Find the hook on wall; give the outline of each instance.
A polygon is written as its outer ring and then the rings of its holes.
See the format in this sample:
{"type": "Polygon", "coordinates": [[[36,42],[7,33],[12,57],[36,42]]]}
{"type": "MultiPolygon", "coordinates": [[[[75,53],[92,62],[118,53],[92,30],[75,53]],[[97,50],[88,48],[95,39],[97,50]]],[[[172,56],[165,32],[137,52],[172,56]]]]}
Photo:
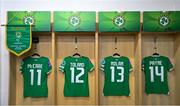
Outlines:
{"type": "Polygon", "coordinates": [[[75,54],[72,55],[75,56],[79,56],[77,57],[81,56],[78,52],[78,48],[77,41],[77,37],[75,37],[75,54]]]}
{"type": "Polygon", "coordinates": [[[115,50],[117,50],[117,37],[115,37],[115,50]]]}
{"type": "Polygon", "coordinates": [[[32,37],[32,42],[34,45],[34,49],[36,50],[37,49],[37,45],[39,42],[39,38],[37,37],[32,37]]]}
{"type": "MultiPolygon", "coordinates": [[[[34,46],[34,51],[36,51],[37,47],[37,45],[39,42],[39,37],[32,37],[32,42],[34,46]]],[[[39,57],[41,55],[35,52],[36,53],[32,54],[32,56],[38,56],[39,57]]]]}
{"type": "Polygon", "coordinates": [[[154,55],[159,55],[159,53],[157,53],[157,36],[155,36],[154,39],[154,47],[155,53],[152,54],[154,55]]]}
{"type": "MultiPolygon", "coordinates": [[[[117,37],[115,37],[115,48],[114,48],[117,52],[117,37]]],[[[120,54],[116,52],[112,55],[114,56],[118,56],[119,58],[120,54]]]]}
{"type": "Polygon", "coordinates": [[[157,50],[157,36],[155,36],[154,39],[154,49],[157,50]]]}
{"type": "Polygon", "coordinates": [[[77,41],[77,37],[75,37],[75,50],[78,50],[77,41]]]}

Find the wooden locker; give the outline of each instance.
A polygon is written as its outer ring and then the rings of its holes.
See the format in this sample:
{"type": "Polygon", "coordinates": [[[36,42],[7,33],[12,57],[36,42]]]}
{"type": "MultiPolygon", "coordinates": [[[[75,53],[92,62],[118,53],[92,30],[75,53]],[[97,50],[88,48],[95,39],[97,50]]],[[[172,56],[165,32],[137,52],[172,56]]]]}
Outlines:
{"type": "MultiPolygon", "coordinates": [[[[55,99],[54,92],[54,69],[48,76],[48,97],[46,98],[29,98],[31,97],[25,98],[23,96],[23,77],[21,73],[19,71],[20,64],[23,58],[31,55],[36,52],[40,54],[42,56],[48,57],[50,59],[51,63],[53,62],[52,57],[52,41],[51,43],[52,38],[50,33],[33,33],[33,36],[35,36],[39,38],[39,44],[38,42],[37,47],[35,50],[35,46],[32,45],[32,49],[30,51],[23,55],[19,57],[17,57],[12,54],[10,59],[11,63],[10,82],[10,97],[9,104],[26,105],[38,105],[36,104],[44,105],[48,105],[54,104],[54,97],[55,99]]],[[[52,67],[54,67],[54,64],[52,64],[52,67]]]]}
{"type": "Polygon", "coordinates": [[[81,55],[89,57],[93,64],[95,65],[95,33],[56,33],[56,66],[57,79],[56,77],[57,83],[57,104],[60,105],[91,105],[96,104],[96,88],[95,84],[97,80],[96,77],[95,72],[98,70],[93,70],[93,71],[88,73],[89,75],[89,88],[90,96],[88,97],[64,97],[63,91],[64,89],[64,73],[60,72],[59,70],[59,66],[62,62],[63,58],[73,55],[76,51],[77,52],[75,49],[75,37],[77,37],[77,45],[78,51],[81,55]]]}

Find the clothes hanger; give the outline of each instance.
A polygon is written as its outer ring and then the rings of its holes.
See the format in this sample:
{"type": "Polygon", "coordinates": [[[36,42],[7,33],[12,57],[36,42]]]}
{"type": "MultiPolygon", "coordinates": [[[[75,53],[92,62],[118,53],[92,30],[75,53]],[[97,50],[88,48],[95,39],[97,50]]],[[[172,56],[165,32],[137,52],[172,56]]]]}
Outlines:
{"type": "MultiPolygon", "coordinates": [[[[117,37],[115,37],[115,50],[117,50],[117,37]]],[[[116,52],[113,54],[113,58],[115,56],[120,56],[120,54],[116,52]]]]}
{"type": "MultiPolygon", "coordinates": [[[[116,52],[112,55],[115,56],[120,56],[120,54],[116,52]]],[[[117,48],[114,49],[117,50],[117,48]]]]}
{"type": "Polygon", "coordinates": [[[155,52],[151,55],[155,56],[159,56],[160,55],[157,51],[156,42],[157,44],[157,35],[154,39],[154,48],[155,52]]]}
{"type": "Polygon", "coordinates": [[[38,53],[35,53],[31,55],[34,57],[35,56],[41,57],[40,56],[38,53]]]}
{"type": "Polygon", "coordinates": [[[113,56],[120,56],[120,54],[116,53],[114,53],[113,56]]]}
{"type": "Polygon", "coordinates": [[[156,55],[160,55],[160,54],[156,52],[152,54],[155,56],[156,55]]]}
{"type": "Polygon", "coordinates": [[[80,57],[81,55],[77,52],[78,51],[77,42],[77,37],[75,37],[75,50],[76,52],[73,54],[73,57],[77,56],[80,57]]]}
{"type": "Polygon", "coordinates": [[[80,57],[81,55],[80,54],[76,52],[76,53],[73,54],[73,57],[78,56],[80,57]]]}
{"type": "MultiPolygon", "coordinates": [[[[33,44],[35,45],[34,50],[38,49],[37,48],[37,44],[39,43],[39,38],[37,37],[33,37],[32,40],[33,44]]],[[[40,56],[41,55],[35,52],[36,53],[32,54],[32,57],[38,56],[39,58],[40,56]]]]}

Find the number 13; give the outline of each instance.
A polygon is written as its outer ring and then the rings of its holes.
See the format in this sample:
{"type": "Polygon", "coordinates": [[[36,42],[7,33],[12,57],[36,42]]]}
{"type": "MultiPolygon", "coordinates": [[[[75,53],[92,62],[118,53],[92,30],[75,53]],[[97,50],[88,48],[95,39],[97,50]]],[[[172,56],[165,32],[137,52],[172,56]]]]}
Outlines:
{"type": "MultiPolygon", "coordinates": [[[[118,76],[120,76],[120,79],[117,79],[116,82],[123,82],[124,80],[124,68],[122,67],[117,67],[117,70],[120,70],[122,72],[118,73],[118,76]]],[[[111,82],[115,82],[115,67],[110,67],[111,71],[111,82]]]]}

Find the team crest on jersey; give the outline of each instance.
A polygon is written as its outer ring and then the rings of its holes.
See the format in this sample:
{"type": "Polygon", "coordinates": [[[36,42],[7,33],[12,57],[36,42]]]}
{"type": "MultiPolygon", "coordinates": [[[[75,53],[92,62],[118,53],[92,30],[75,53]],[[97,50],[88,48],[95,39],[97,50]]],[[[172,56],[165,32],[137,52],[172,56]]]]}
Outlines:
{"type": "Polygon", "coordinates": [[[169,25],[170,23],[170,17],[169,19],[168,15],[163,15],[159,17],[159,24],[163,27],[165,27],[169,25]]]}
{"type": "Polygon", "coordinates": [[[69,24],[75,27],[79,25],[81,21],[80,18],[81,17],[75,16],[71,16],[69,19],[69,24]]]}
{"type": "Polygon", "coordinates": [[[114,25],[120,28],[124,25],[125,21],[124,17],[122,16],[116,16],[113,20],[114,25]]]}

